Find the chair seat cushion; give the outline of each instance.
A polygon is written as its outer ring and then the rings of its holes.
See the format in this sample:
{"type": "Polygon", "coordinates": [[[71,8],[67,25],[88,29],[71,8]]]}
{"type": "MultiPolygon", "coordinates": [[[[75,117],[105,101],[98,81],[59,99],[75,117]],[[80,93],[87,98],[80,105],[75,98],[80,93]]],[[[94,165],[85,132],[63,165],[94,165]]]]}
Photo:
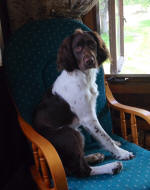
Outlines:
{"type": "MultiPolygon", "coordinates": [[[[112,138],[116,140],[121,142],[123,148],[134,153],[135,157],[134,159],[127,161],[122,161],[123,163],[123,169],[120,174],[114,175],[99,175],[86,178],[82,179],[72,177],[68,177],[68,180],[69,190],[80,190],[78,189],[85,190],[149,190],[150,188],[150,151],[148,151],[132,143],[130,143],[121,138],[117,136],[113,135],[113,137],[112,138]]],[[[105,161],[99,165],[117,161],[113,159],[112,158],[111,154],[95,146],[91,149],[86,152],[86,154],[94,153],[96,152],[100,152],[105,154],[105,161]]]]}

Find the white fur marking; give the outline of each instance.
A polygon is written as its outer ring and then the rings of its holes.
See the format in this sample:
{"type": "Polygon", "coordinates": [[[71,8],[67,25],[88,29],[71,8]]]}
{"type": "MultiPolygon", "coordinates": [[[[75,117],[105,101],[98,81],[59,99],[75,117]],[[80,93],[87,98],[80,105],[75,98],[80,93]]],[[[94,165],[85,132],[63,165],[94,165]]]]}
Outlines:
{"type": "Polygon", "coordinates": [[[116,174],[117,173],[119,173],[123,167],[121,162],[115,162],[111,163],[100,166],[91,167],[91,169],[92,169],[90,174],[91,176],[95,175],[106,174],[113,174],[111,175],[115,174],[115,170],[117,170],[116,174]]]}

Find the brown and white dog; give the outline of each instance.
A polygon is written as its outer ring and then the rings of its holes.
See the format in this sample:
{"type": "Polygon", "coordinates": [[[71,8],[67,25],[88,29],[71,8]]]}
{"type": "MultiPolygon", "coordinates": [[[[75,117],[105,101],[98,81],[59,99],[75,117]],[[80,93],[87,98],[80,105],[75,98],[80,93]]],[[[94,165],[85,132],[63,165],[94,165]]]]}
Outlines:
{"type": "MultiPolygon", "coordinates": [[[[96,105],[96,99],[98,95],[97,85],[95,81],[99,66],[110,56],[104,43],[98,34],[94,32],[85,32],[78,28],[73,34],[65,39],[61,45],[58,54],[57,62],[58,68],[62,71],[54,83],[51,89],[45,95],[35,111],[33,119],[33,127],[53,144],[58,152],[68,175],[74,175],[80,177],[103,174],[114,174],[119,173],[122,168],[122,163],[118,161],[100,166],[89,166],[87,159],[84,155],[84,140],[78,129],[81,125],[107,150],[118,160],[128,160],[134,158],[133,154],[119,147],[104,130],[98,121],[95,109],[96,105]]],[[[103,159],[103,155],[97,154],[97,160],[103,159]]]]}

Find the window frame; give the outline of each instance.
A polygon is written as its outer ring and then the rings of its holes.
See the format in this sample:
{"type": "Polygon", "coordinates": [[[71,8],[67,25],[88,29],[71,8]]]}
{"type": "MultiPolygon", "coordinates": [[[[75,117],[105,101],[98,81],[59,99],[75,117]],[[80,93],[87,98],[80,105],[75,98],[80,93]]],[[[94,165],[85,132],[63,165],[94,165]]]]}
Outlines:
{"type": "Polygon", "coordinates": [[[108,0],[108,5],[109,23],[109,36],[110,48],[111,60],[110,73],[113,74],[118,74],[121,70],[121,68],[124,62],[124,19],[125,21],[124,17],[123,4],[123,0],[117,0],[117,2],[115,0],[108,0]],[[119,41],[119,50],[117,53],[117,45],[116,30],[117,32],[116,23],[116,2],[117,4],[118,14],[119,19],[118,20],[118,33],[117,33],[119,41]],[[117,55],[118,54],[120,55],[117,55]]]}

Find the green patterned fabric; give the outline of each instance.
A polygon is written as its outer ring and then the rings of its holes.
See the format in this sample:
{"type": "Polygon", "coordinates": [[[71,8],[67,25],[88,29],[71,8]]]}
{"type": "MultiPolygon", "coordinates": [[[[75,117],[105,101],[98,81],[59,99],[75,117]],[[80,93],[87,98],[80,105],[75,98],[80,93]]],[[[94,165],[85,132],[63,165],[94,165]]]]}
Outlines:
{"type": "MultiPolygon", "coordinates": [[[[69,190],[121,190],[150,190],[150,152],[141,148],[141,147],[137,146],[134,144],[128,142],[119,137],[113,135],[113,139],[120,141],[122,143],[122,147],[134,153],[136,157],[132,160],[127,161],[123,161],[123,168],[122,172],[116,175],[106,175],[94,176],[82,179],[78,179],[74,177],[70,177],[68,178],[69,190]]],[[[101,150],[95,147],[95,148],[88,151],[87,152],[87,153],[91,153],[100,152],[105,154],[105,160],[103,164],[109,163],[114,161],[111,156],[110,153],[107,152],[103,150],[101,150]]]]}
{"type": "MultiPolygon", "coordinates": [[[[45,20],[37,21],[33,21],[25,25],[17,31],[15,33],[10,40],[9,45],[5,48],[3,60],[9,81],[13,97],[20,112],[24,119],[32,125],[32,114],[35,107],[39,102],[45,91],[52,85],[59,73],[56,68],[56,57],[58,48],[64,38],[73,33],[76,28],[81,28],[87,31],[90,29],[78,21],[70,19],[62,19],[57,19],[45,20]]],[[[124,168],[120,174],[113,176],[104,175],[100,176],[95,176],[83,179],[72,178],[68,178],[69,190],[80,190],[78,189],[87,190],[131,190],[135,189],[137,190],[150,189],[150,152],[143,149],[133,144],[129,143],[118,137],[113,137],[120,140],[121,140],[124,148],[134,152],[136,158],[132,160],[123,162],[124,168]]],[[[103,69],[101,66],[97,77],[97,81],[99,92],[97,103],[97,113],[100,122],[105,130],[111,135],[112,126],[110,114],[107,105],[104,86],[104,76],[103,69]]],[[[103,151],[98,148],[97,144],[84,130],[83,132],[86,138],[86,147],[87,153],[103,151]]],[[[109,153],[105,152],[106,156],[106,162],[111,162],[112,158],[109,153]]]]}

